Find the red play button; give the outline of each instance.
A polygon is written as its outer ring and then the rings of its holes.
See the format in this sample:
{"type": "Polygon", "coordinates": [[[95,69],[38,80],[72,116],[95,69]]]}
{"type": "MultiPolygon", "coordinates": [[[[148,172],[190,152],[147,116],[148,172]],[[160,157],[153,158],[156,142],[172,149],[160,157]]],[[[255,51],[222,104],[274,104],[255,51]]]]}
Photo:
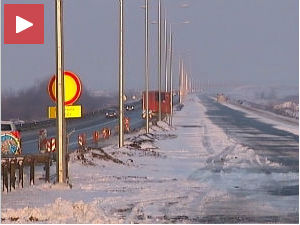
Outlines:
{"type": "Polygon", "coordinates": [[[44,44],[44,4],[4,4],[4,44],[44,44]]]}

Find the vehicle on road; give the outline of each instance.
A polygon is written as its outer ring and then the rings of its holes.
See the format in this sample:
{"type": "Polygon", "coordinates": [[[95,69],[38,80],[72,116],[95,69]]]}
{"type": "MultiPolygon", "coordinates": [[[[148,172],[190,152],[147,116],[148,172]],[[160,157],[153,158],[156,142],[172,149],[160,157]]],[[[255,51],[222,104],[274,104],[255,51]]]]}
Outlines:
{"type": "Polygon", "coordinates": [[[134,110],[134,105],[125,105],[125,109],[128,111],[130,111],[134,110]]]}
{"type": "Polygon", "coordinates": [[[106,118],[117,118],[118,115],[116,110],[112,109],[108,109],[110,110],[107,110],[105,114],[106,118]]]}
{"type": "Polygon", "coordinates": [[[13,122],[9,121],[1,121],[1,154],[6,155],[16,155],[21,154],[21,134],[19,130],[17,130],[16,126],[13,122]]]}
{"type": "MultiPolygon", "coordinates": [[[[152,110],[149,110],[149,119],[152,119],[153,115],[152,110]]],[[[144,119],[146,119],[146,110],[143,110],[142,117],[144,119]]]]}
{"type": "Polygon", "coordinates": [[[13,124],[17,126],[21,126],[25,124],[25,121],[18,119],[10,119],[11,122],[13,122],[13,124]]]}

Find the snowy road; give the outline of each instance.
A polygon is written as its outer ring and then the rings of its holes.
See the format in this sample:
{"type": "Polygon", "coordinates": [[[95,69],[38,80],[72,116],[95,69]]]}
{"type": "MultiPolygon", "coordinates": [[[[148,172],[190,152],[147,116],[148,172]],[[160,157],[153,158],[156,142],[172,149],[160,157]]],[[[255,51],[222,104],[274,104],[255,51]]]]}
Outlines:
{"type": "Polygon", "coordinates": [[[298,135],[277,129],[272,126],[249,117],[244,113],[216,103],[206,97],[190,96],[185,102],[185,107],[174,115],[174,130],[162,123],[152,129],[152,134],[147,136],[140,132],[126,142],[126,147],[118,150],[114,145],[103,150],[121,162],[117,163],[102,157],[99,150],[95,149],[85,155],[85,161],[78,160],[75,154],[70,164],[72,189],[60,189],[51,185],[38,185],[32,188],[27,188],[2,195],[2,222],[30,222],[117,223],[268,223],[273,222],[298,223],[298,135]]]}

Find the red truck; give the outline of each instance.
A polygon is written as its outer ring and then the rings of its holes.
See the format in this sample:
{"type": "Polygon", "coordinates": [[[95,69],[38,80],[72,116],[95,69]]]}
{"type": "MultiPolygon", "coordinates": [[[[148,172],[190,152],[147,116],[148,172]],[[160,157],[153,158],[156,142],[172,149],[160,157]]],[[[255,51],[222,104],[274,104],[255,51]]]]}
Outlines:
{"type": "MultiPolygon", "coordinates": [[[[159,111],[159,92],[157,91],[149,91],[149,114],[150,119],[153,116],[157,116],[159,111]]],[[[171,93],[169,92],[161,92],[161,110],[162,114],[170,114],[171,112],[171,93]]],[[[147,117],[146,116],[146,92],[143,92],[143,118],[147,117]]]]}

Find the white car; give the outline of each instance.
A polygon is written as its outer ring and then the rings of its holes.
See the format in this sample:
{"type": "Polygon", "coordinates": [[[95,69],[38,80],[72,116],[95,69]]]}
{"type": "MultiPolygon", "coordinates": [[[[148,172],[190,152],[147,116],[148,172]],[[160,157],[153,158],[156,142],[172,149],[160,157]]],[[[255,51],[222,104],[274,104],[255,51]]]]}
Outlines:
{"type": "Polygon", "coordinates": [[[14,123],[15,122],[9,121],[1,121],[1,132],[4,132],[17,131],[16,126],[14,123]]]}

